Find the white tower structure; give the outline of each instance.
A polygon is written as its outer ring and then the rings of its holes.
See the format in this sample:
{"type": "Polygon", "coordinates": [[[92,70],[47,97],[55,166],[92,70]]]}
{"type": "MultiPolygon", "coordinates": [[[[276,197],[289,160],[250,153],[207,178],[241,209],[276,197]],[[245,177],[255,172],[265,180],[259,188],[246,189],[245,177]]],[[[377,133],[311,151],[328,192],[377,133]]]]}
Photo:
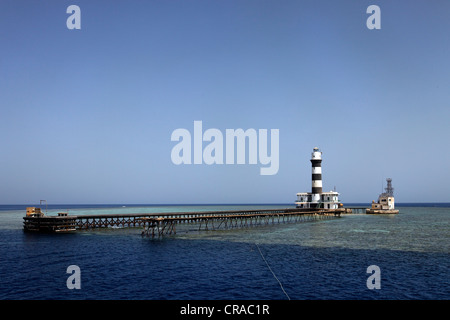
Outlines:
{"type": "Polygon", "coordinates": [[[310,192],[297,193],[297,199],[295,203],[297,208],[318,209],[335,209],[339,208],[340,203],[338,198],[339,194],[336,190],[328,192],[323,192],[322,187],[322,153],[316,146],[313,150],[311,157],[312,171],[312,188],[310,192]]]}
{"type": "Polygon", "coordinates": [[[322,193],[322,170],[321,166],[322,158],[322,152],[316,147],[314,147],[311,157],[312,171],[312,187],[311,196],[312,194],[311,201],[313,203],[319,203],[320,201],[320,197],[322,193]]]}

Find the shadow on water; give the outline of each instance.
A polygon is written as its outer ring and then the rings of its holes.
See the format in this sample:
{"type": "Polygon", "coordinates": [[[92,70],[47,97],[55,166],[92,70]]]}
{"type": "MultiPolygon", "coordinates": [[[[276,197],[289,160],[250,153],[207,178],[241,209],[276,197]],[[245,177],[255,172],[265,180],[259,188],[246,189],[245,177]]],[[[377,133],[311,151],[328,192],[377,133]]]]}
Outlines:
{"type": "Polygon", "coordinates": [[[14,230],[2,233],[3,239],[0,248],[2,258],[0,265],[2,284],[0,291],[0,299],[214,299],[287,299],[287,295],[293,300],[312,299],[448,299],[450,289],[448,277],[449,258],[447,254],[380,249],[375,250],[304,246],[297,244],[273,244],[259,242],[257,238],[250,241],[227,241],[212,233],[215,239],[207,238],[199,239],[172,237],[149,239],[129,232],[107,233],[80,233],[67,235],[35,235],[14,230]],[[68,265],[79,265],[81,272],[81,290],[69,290],[66,285],[67,278],[71,275],[66,272],[68,265]],[[381,289],[368,290],[367,285],[369,265],[377,265],[381,271],[381,289]]]}

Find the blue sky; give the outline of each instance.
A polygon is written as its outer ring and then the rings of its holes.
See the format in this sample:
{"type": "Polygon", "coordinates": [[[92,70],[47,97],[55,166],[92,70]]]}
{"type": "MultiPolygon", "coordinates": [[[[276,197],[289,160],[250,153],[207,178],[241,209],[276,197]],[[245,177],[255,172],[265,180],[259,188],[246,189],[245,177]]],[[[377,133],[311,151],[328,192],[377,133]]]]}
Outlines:
{"type": "Polygon", "coordinates": [[[337,1],[213,0],[193,1],[3,1],[0,6],[0,204],[36,203],[42,198],[51,203],[293,203],[296,193],[311,191],[311,150],[317,145],[323,152],[323,182],[325,190],[337,189],[343,202],[369,202],[377,197],[386,178],[392,177],[397,202],[448,202],[450,115],[450,1],[337,1]],[[260,165],[174,165],[171,160],[171,133],[179,127],[193,131],[194,120],[202,120],[204,129],[280,129],[279,172],[271,176],[259,175],[260,165]],[[74,4],[81,8],[81,30],[66,29],[67,7],[74,4]],[[368,30],[366,8],[372,4],[381,7],[381,30],[368,30]]]}

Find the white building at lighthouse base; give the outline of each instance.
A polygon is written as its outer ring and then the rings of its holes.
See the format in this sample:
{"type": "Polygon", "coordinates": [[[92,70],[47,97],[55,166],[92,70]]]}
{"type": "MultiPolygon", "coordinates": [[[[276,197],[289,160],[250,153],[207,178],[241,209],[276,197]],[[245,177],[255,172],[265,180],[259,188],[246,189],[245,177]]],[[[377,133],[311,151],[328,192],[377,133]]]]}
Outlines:
{"type": "Polygon", "coordinates": [[[339,199],[339,193],[335,191],[331,191],[329,192],[324,192],[319,194],[305,193],[297,193],[297,199],[295,203],[297,208],[308,208],[308,209],[312,208],[333,209],[338,209],[340,204],[339,199]]]}

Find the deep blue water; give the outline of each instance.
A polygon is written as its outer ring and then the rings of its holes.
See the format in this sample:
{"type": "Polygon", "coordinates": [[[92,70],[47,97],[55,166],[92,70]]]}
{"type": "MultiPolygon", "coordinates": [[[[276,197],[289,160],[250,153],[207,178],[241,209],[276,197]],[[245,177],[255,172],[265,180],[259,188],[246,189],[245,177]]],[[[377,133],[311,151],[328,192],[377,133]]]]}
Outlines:
{"type": "MultiPolygon", "coordinates": [[[[0,208],[0,299],[167,299],[171,300],[266,299],[363,299],[446,299],[450,298],[449,263],[450,209],[446,206],[401,207],[399,215],[377,216],[360,214],[346,215],[339,219],[302,223],[281,224],[223,231],[197,232],[182,228],[177,235],[156,239],[142,237],[139,229],[111,229],[52,235],[23,233],[22,220],[25,206],[0,208]],[[381,290],[369,290],[365,284],[369,275],[366,270],[369,265],[378,265],[381,271],[381,290]],[[78,265],[81,271],[81,289],[69,290],[65,284],[69,275],[65,272],[69,265],[78,265]],[[278,281],[283,285],[284,293],[278,281]]],[[[168,207],[87,205],[70,207],[71,214],[91,214],[95,212],[139,212],[136,210],[175,211],[225,209],[231,206],[172,206],[168,207]]],[[[51,213],[58,211],[56,206],[48,208],[51,213]]]]}

